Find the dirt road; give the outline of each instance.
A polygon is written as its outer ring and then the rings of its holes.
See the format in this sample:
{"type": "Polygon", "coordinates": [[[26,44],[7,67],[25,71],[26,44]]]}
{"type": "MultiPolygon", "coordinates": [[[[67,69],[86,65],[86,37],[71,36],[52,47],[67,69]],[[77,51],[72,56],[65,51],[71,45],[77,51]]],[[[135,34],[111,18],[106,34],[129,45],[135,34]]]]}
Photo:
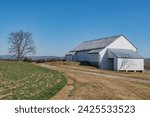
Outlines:
{"type": "Polygon", "coordinates": [[[98,73],[97,71],[94,71],[88,68],[81,68],[80,66],[74,67],[75,66],[71,67],[70,65],[56,65],[56,66],[48,64],[38,64],[41,66],[56,70],[58,70],[62,72],[68,76],[68,84],[56,95],[51,99],[150,99],[150,80],[139,79],[131,77],[125,76],[121,76],[117,74],[98,73]]]}

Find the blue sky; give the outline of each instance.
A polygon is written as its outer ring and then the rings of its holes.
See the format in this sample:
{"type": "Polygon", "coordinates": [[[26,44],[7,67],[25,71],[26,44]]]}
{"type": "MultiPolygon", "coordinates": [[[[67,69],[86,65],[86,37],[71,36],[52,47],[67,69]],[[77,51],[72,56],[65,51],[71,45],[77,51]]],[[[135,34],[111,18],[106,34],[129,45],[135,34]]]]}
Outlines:
{"type": "Polygon", "coordinates": [[[36,55],[47,55],[64,56],[64,54],[75,47],[79,44],[86,40],[96,39],[102,37],[123,34],[138,47],[140,54],[145,57],[150,57],[150,0],[0,0],[0,54],[4,55],[8,54],[8,34],[13,31],[23,30],[24,31],[29,31],[33,33],[33,39],[35,43],[36,49],[36,55]]]}

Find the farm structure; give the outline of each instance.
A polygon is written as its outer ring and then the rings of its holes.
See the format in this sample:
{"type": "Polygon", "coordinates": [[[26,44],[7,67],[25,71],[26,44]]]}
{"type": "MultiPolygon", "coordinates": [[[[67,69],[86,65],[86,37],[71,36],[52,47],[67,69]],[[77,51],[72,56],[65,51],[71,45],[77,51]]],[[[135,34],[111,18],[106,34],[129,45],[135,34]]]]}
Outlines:
{"type": "Polygon", "coordinates": [[[82,43],[74,49],[70,51],[66,54],[65,59],[68,61],[72,61],[87,62],[102,69],[112,70],[123,71],[144,71],[144,58],[140,55],[137,52],[137,47],[132,43],[123,35],[117,35],[115,36],[107,37],[99,39],[86,41],[82,43]]]}

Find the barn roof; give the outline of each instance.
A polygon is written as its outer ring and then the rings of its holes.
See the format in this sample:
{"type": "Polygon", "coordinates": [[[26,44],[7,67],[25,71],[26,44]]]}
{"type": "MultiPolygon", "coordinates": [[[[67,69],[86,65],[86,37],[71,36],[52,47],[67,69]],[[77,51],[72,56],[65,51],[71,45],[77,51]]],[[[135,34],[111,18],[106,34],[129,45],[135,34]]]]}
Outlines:
{"type": "Polygon", "coordinates": [[[143,57],[141,55],[137,54],[138,53],[132,50],[126,49],[109,49],[113,54],[119,58],[130,58],[139,59],[143,59],[143,57]]]}
{"type": "Polygon", "coordinates": [[[73,55],[77,52],[71,51],[66,54],[67,55],[73,55]]]}
{"type": "Polygon", "coordinates": [[[74,49],[73,51],[79,51],[88,50],[97,49],[101,49],[107,47],[109,45],[121,36],[123,35],[117,35],[115,36],[107,37],[94,40],[86,41],[81,44],[74,49]]]}
{"type": "Polygon", "coordinates": [[[101,52],[103,49],[94,49],[90,51],[89,50],[88,54],[93,54],[101,52]]]}

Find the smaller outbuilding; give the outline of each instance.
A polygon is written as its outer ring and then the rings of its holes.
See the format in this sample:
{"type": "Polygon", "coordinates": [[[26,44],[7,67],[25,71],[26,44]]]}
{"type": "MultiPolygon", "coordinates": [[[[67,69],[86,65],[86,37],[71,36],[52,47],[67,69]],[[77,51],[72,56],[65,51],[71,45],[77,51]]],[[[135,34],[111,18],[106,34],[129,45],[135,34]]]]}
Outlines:
{"type": "Polygon", "coordinates": [[[112,69],[117,70],[125,70],[127,71],[134,70],[138,71],[136,70],[141,70],[143,71],[144,62],[143,57],[138,54],[132,50],[124,49],[108,49],[108,57],[111,61],[112,59],[112,69]]]}
{"type": "Polygon", "coordinates": [[[72,61],[87,62],[98,67],[102,69],[114,70],[123,71],[144,71],[144,58],[140,55],[137,52],[137,47],[132,43],[123,35],[118,35],[116,36],[107,37],[103,38],[94,40],[86,41],[81,44],[74,49],[68,52],[65,57],[67,61],[72,61]]]}

